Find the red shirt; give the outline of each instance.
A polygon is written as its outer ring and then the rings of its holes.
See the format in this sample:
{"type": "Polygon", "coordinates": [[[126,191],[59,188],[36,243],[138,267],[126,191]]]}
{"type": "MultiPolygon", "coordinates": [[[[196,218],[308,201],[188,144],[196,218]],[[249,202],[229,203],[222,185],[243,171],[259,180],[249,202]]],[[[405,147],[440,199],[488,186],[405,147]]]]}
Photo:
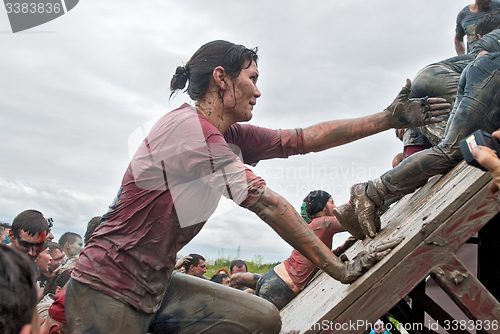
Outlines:
{"type": "Polygon", "coordinates": [[[135,154],[124,176],[119,193],[107,214],[103,216],[103,222],[96,230],[82,251],[72,275],[74,279],[146,313],[153,313],[159,308],[176,260],[176,253],[196,235],[216,208],[222,194],[243,207],[249,207],[259,199],[265,182],[242,164],[254,165],[261,160],[305,153],[302,129],[272,130],[249,125],[233,124],[223,136],[216,127],[194,108],[185,104],[180,108],[168,113],[156,123],[135,154]]]}
{"type": "MultiPolygon", "coordinates": [[[[287,271],[295,286],[301,290],[303,290],[306,285],[319,269],[310,261],[299,252],[295,248],[288,259],[283,262],[287,271]]],[[[324,217],[315,218],[308,223],[310,227],[321,241],[328,247],[331,249],[333,240],[332,241],[333,235],[344,230],[336,218],[329,216],[322,216],[324,217]]]]}

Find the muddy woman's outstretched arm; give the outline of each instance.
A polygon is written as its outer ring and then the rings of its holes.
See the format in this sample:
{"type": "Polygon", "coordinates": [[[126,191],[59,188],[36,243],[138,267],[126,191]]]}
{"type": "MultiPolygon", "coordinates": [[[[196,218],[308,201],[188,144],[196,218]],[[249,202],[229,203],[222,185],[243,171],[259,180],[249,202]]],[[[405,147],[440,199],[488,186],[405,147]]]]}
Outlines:
{"type": "Polygon", "coordinates": [[[303,129],[304,133],[304,141],[306,152],[316,152],[344,144],[393,128],[399,128],[420,126],[431,123],[442,122],[437,116],[448,113],[451,106],[445,99],[439,98],[430,98],[408,99],[411,87],[411,82],[407,78],[407,82],[391,105],[383,111],[372,115],[354,119],[326,121],[303,129]]]}

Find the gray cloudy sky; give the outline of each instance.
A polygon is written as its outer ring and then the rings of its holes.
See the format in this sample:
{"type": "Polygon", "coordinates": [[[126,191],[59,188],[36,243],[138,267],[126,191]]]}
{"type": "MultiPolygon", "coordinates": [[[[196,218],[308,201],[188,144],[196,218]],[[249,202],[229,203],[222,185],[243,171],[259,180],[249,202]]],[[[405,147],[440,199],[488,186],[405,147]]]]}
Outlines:
{"type": "MultiPolygon", "coordinates": [[[[273,128],[305,127],[324,120],[360,117],[381,111],[390,104],[407,78],[411,78],[426,65],[455,55],[453,40],[457,12],[473,0],[409,1],[390,0],[308,1],[177,1],[165,0],[131,1],[84,0],[65,15],[45,24],[13,35],[5,9],[0,11],[0,212],[0,220],[10,222],[21,211],[32,207],[55,219],[54,233],[57,239],[67,230],[83,234],[91,217],[104,214],[116,193],[129,160],[128,140],[132,132],[141,125],[189,101],[183,93],[169,100],[169,83],[176,66],[184,64],[202,44],[215,39],[224,39],[250,47],[259,46],[259,85],[262,95],[254,109],[252,124],[273,128]]],[[[310,190],[321,188],[331,192],[337,205],[348,201],[350,184],[375,177],[389,169],[393,157],[403,149],[392,130],[329,151],[298,157],[262,162],[253,170],[267,181],[268,186],[281,194],[297,207],[310,190]]],[[[180,253],[197,252],[214,260],[224,248],[224,254],[235,254],[239,245],[242,257],[249,260],[258,253],[265,262],[283,261],[292,249],[252,213],[224,201],[199,235],[180,253]]]]}

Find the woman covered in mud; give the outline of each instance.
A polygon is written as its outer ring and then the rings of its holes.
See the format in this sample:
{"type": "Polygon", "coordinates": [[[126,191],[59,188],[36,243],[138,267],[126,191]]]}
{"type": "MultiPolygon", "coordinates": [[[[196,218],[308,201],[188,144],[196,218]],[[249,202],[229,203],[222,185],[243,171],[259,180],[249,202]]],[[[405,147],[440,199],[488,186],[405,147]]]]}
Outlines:
{"type": "Polygon", "coordinates": [[[244,165],[256,165],[261,160],[320,151],[343,144],[395,127],[405,127],[432,122],[450,106],[441,99],[408,100],[409,82],[388,109],[376,114],[356,119],[325,122],[303,129],[272,130],[242,123],[251,119],[254,106],[261,94],[257,87],[259,74],[257,50],[220,40],[204,44],[184,66],[178,67],[171,81],[172,93],[185,89],[196,106],[186,104],[166,114],[156,123],[135,154],[124,176],[116,199],[81,253],[67,290],[66,304],[68,325],[71,333],[249,333],[278,333],[281,326],[279,313],[273,305],[262,299],[236,290],[180,274],[172,274],[178,251],[196,236],[215,209],[222,195],[254,212],[294,248],[335,279],[348,284],[360,276],[387,252],[365,254],[344,264],[321,242],[289,203],[282,197],[267,187],[264,181],[244,165]]]}

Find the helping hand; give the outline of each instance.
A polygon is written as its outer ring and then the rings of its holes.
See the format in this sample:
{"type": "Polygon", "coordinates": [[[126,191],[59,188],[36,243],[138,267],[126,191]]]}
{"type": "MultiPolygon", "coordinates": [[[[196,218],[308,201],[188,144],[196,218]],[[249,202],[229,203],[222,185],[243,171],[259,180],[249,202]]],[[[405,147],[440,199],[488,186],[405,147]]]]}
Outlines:
{"type": "Polygon", "coordinates": [[[354,282],[355,280],[361,276],[383,258],[395,247],[404,239],[402,238],[395,238],[382,243],[381,243],[372,250],[370,251],[362,251],[352,260],[344,263],[343,273],[342,277],[341,282],[345,284],[354,282]]]}
{"type": "Polygon", "coordinates": [[[181,268],[184,263],[190,261],[188,260],[192,260],[192,257],[190,256],[186,256],[181,258],[176,262],[176,263],[174,267],[175,270],[177,270],[181,268]]]}
{"type": "Polygon", "coordinates": [[[411,90],[411,81],[407,79],[406,84],[392,103],[386,110],[390,113],[392,118],[391,122],[391,126],[395,128],[406,128],[417,127],[432,123],[442,122],[442,119],[436,117],[449,113],[451,105],[443,98],[427,98],[429,97],[410,99],[408,97],[411,90]]]}

